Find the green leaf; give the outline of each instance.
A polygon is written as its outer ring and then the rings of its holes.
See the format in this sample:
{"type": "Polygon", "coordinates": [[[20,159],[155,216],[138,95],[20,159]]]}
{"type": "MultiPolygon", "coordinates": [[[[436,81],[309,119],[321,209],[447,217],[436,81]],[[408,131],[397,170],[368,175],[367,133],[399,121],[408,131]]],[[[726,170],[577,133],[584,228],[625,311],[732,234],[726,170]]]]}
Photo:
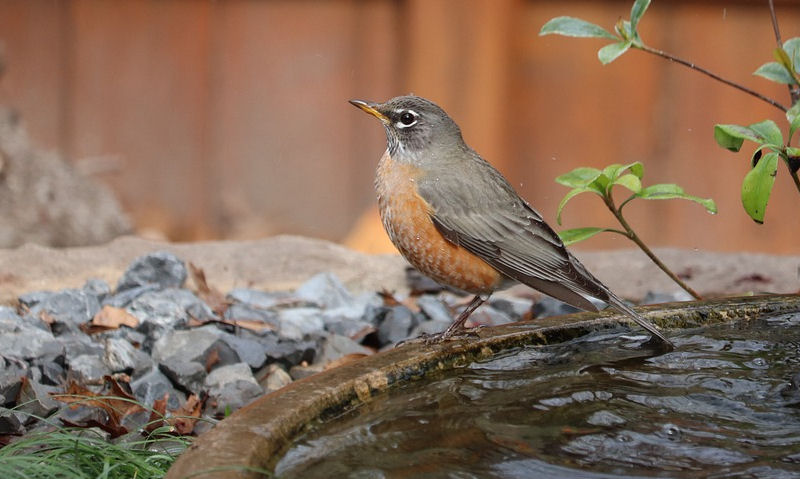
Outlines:
{"type": "Polygon", "coordinates": [[[780,147],[783,147],[783,138],[780,129],[773,120],[765,120],[764,121],[750,125],[749,129],[753,131],[763,139],[763,143],[765,143],[780,147]]]}
{"type": "Polygon", "coordinates": [[[632,43],[629,39],[628,41],[624,41],[607,45],[598,51],[598,59],[605,65],[612,62],[630,48],[632,43]]]}
{"type": "Polygon", "coordinates": [[[632,174],[636,176],[637,178],[642,179],[644,174],[644,167],[642,163],[638,161],[625,166],[627,167],[625,168],[629,168],[632,174]]]}
{"type": "Polygon", "coordinates": [[[777,165],[779,157],[777,153],[773,152],[769,152],[764,155],[753,169],[746,174],[742,183],[741,194],[742,205],[749,216],[758,223],[763,223],[766,207],[769,200],[777,171],[777,165]]]}
{"type": "Polygon", "coordinates": [[[540,30],[539,35],[556,34],[572,37],[589,38],[605,38],[615,40],[619,40],[616,36],[599,26],[575,17],[562,16],[549,20],[540,30]]]}
{"type": "Polygon", "coordinates": [[[585,167],[580,167],[556,178],[555,181],[560,184],[565,186],[574,188],[587,186],[596,180],[602,173],[601,171],[595,168],[585,167]]]}
{"type": "Polygon", "coordinates": [[[786,115],[787,119],[790,123],[789,139],[787,143],[791,140],[795,132],[800,126],[800,101],[787,111],[786,115]]]}
{"type": "Polygon", "coordinates": [[[614,182],[624,168],[622,164],[612,164],[607,166],[603,169],[602,173],[610,182],[614,182]]]}
{"type": "Polygon", "coordinates": [[[641,18],[649,6],[651,0],[636,0],[632,6],[630,22],[632,31],[635,32],[637,31],[637,26],[641,18]]]}
{"type": "Polygon", "coordinates": [[[562,199],[558,206],[557,213],[557,222],[560,226],[561,222],[561,217],[562,211],[565,206],[569,200],[578,195],[583,193],[590,192],[600,194],[593,189],[586,187],[577,187],[568,192],[562,199]]]}
{"type": "Polygon", "coordinates": [[[781,84],[791,84],[795,83],[794,79],[784,66],[776,62],[768,62],[758,68],[753,74],[781,84]]]}
{"type": "Polygon", "coordinates": [[[565,245],[570,245],[589,238],[604,231],[612,231],[608,228],[588,227],[580,228],[565,230],[558,233],[565,245]]]}
{"type": "Polygon", "coordinates": [[[709,213],[716,214],[717,208],[713,199],[707,199],[687,194],[681,187],[675,184],[656,184],[643,188],[637,195],[639,198],[650,200],[677,199],[683,199],[695,202],[702,205],[709,213]]]}
{"type": "Polygon", "coordinates": [[[753,141],[757,141],[755,134],[745,127],[739,125],[729,124],[717,124],[714,128],[714,137],[719,145],[731,151],[737,152],[741,149],[744,139],[749,139],[753,141]]]}
{"type": "Polygon", "coordinates": [[[614,184],[623,186],[628,189],[634,193],[639,193],[642,188],[641,181],[638,177],[634,175],[629,173],[621,176],[614,181],[614,184]]]}
{"type": "Polygon", "coordinates": [[[800,37],[795,37],[785,41],[783,45],[784,50],[790,59],[796,73],[800,70],[800,37]]]}

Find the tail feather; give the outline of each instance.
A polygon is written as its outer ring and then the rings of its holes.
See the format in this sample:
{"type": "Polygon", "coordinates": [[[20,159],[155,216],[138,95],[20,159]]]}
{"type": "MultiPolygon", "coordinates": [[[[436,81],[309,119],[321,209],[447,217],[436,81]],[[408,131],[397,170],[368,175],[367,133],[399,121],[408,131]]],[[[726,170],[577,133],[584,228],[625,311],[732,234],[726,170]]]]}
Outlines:
{"type": "Polygon", "coordinates": [[[664,345],[671,349],[675,348],[674,347],[673,343],[651,322],[639,314],[615,295],[613,293],[609,295],[608,304],[629,317],[643,328],[659,339],[664,345]]]}

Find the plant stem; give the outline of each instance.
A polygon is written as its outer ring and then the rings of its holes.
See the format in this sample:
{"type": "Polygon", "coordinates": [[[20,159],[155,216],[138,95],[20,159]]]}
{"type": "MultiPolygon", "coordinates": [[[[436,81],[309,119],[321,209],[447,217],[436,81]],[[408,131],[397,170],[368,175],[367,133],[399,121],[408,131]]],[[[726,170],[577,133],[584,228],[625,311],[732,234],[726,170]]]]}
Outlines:
{"type": "MultiPolygon", "coordinates": [[[[768,0],[769,7],[771,16],[771,20],[776,41],[777,48],[782,48],[783,43],[781,36],[773,0],[768,0]]],[[[796,103],[800,97],[800,89],[794,88],[792,84],[787,85],[789,92],[792,104],[796,103]]]]}
{"type": "Polygon", "coordinates": [[[757,98],[785,112],[789,109],[786,107],[774,100],[744,86],[735,82],[726,79],[704,68],[700,67],[695,64],[674,56],[666,52],[642,44],[636,45],[632,47],[638,48],[644,51],[661,57],[680,64],[706,75],[714,79],[739,90],[757,98]]]}
{"type": "Polygon", "coordinates": [[[616,207],[613,200],[609,194],[603,195],[603,199],[606,205],[626,232],[626,236],[638,246],[657,266],[684,290],[697,300],[701,300],[703,298],[682,280],[663,263],[638,236],[625,219],[621,213],[616,207]]]}

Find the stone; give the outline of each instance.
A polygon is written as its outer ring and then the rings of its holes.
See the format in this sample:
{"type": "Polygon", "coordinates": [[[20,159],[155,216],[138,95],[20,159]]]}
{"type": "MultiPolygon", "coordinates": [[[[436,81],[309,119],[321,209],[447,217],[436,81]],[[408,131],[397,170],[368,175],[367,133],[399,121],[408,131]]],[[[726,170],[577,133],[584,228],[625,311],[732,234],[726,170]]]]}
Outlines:
{"type": "Polygon", "coordinates": [[[580,312],[581,310],[558,300],[547,296],[544,296],[534,304],[532,310],[534,318],[543,318],[580,312]]]}
{"type": "Polygon", "coordinates": [[[129,305],[134,300],[145,293],[153,291],[157,291],[161,289],[158,284],[149,284],[141,286],[134,287],[121,291],[119,291],[112,295],[105,297],[102,302],[102,306],[111,306],[119,308],[123,308],[129,305]]]}
{"type": "Polygon", "coordinates": [[[0,365],[6,364],[0,370],[0,395],[3,396],[5,403],[10,403],[15,402],[22,386],[23,378],[27,376],[28,372],[28,368],[26,363],[17,364],[4,359],[0,356],[0,365]]]}
{"type": "Polygon", "coordinates": [[[186,311],[188,307],[201,301],[195,294],[187,290],[170,288],[163,290],[154,291],[145,293],[136,298],[126,309],[140,321],[137,330],[145,334],[151,339],[161,336],[167,331],[185,325],[189,318],[186,311]]]}
{"type": "Polygon", "coordinates": [[[369,355],[374,354],[372,350],[361,345],[349,338],[340,335],[330,334],[322,342],[321,352],[317,361],[325,364],[351,354],[358,354],[369,355]]]}
{"type": "Polygon", "coordinates": [[[21,328],[19,331],[6,333],[0,335],[0,350],[3,356],[21,359],[32,359],[44,356],[61,354],[64,352],[64,348],[60,342],[48,331],[30,327],[31,328],[21,328]]]}
{"type": "Polygon", "coordinates": [[[100,303],[109,295],[111,294],[111,287],[105,280],[97,278],[90,278],[83,285],[82,289],[86,294],[95,296],[100,303]]]}
{"type": "Polygon", "coordinates": [[[291,309],[281,310],[278,317],[280,326],[278,332],[281,338],[296,340],[301,340],[307,335],[322,333],[324,329],[324,323],[322,319],[320,310],[315,308],[309,308],[308,307],[291,309]]]}
{"type": "Polygon", "coordinates": [[[352,295],[338,278],[332,273],[325,272],[317,274],[301,285],[295,292],[295,296],[301,299],[309,301],[318,305],[323,308],[330,309],[342,307],[353,303],[354,299],[352,295]]]}
{"type": "Polygon", "coordinates": [[[267,363],[278,363],[287,369],[294,365],[299,364],[303,362],[312,363],[316,357],[318,346],[316,341],[310,340],[292,340],[282,339],[274,335],[268,335],[258,339],[260,343],[264,345],[264,350],[267,357],[267,363]]]}
{"type": "Polygon", "coordinates": [[[81,355],[68,360],[69,374],[73,376],[80,383],[97,385],[103,383],[103,377],[111,374],[111,371],[103,361],[101,357],[90,355],[81,355]]]}
{"type": "Polygon", "coordinates": [[[165,395],[169,395],[167,406],[167,410],[177,410],[186,400],[186,396],[175,388],[168,378],[157,368],[153,369],[131,382],[130,386],[133,393],[137,400],[147,407],[151,407],[155,400],[162,399],[165,395]]]}
{"type": "Polygon", "coordinates": [[[378,337],[381,345],[388,344],[393,344],[408,338],[411,331],[418,323],[412,312],[404,306],[392,306],[386,314],[378,327],[378,337]]]}
{"type": "Polygon", "coordinates": [[[48,386],[33,380],[28,380],[23,383],[18,395],[17,404],[15,411],[28,415],[28,419],[25,423],[31,423],[40,418],[46,418],[60,408],[61,404],[52,398],[51,393],[63,392],[63,388],[55,386],[48,386]]]}
{"type": "Polygon", "coordinates": [[[197,394],[201,393],[207,375],[206,370],[204,365],[198,362],[192,361],[188,362],[172,361],[167,363],[163,363],[159,366],[162,373],[177,387],[184,391],[197,394]]]}
{"type": "MultiPolygon", "coordinates": [[[[409,335],[410,338],[416,338],[425,335],[431,335],[443,332],[453,323],[451,321],[429,320],[431,321],[423,321],[416,326],[409,335]]],[[[387,343],[391,345],[395,343],[387,343]]]]}
{"type": "Polygon", "coordinates": [[[422,312],[431,320],[446,322],[452,322],[454,318],[453,314],[446,304],[440,299],[431,295],[424,295],[417,298],[417,304],[422,312]]]}
{"type": "Polygon", "coordinates": [[[209,399],[207,403],[207,412],[214,414],[222,414],[242,407],[263,394],[263,389],[255,379],[249,366],[243,362],[217,368],[208,374],[205,381],[205,385],[208,391],[209,399]]]}
{"type": "Polygon", "coordinates": [[[211,353],[216,357],[213,366],[222,366],[240,362],[238,354],[220,338],[223,333],[211,325],[188,330],[172,330],[156,341],[153,346],[152,355],[153,360],[161,364],[167,365],[174,362],[182,363],[195,362],[205,365],[209,362],[211,353]]]}
{"type": "Polygon", "coordinates": [[[272,392],[282,388],[292,382],[291,376],[282,368],[276,364],[271,364],[268,368],[265,379],[259,383],[264,387],[266,392],[272,392]]]}
{"type": "Polygon", "coordinates": [[[104,341],[105,351],[104,349],[103,360],[107,367],[113,372],[126,372],[135,376],[137,372],[143,372],[152,368],[153,362],[149,355],[134,347],[130,342],[125,339],[119,338],[106,338],[104,341]]]}
{"type": "Polygon", "coordinates": [[[528,299],[509,297],[504,297],[490,300],[489,305],[493,308],[506,314],[515,321],[521,320],[529,312],[531,312],[534,303],[528,299]]]}
{"type": "MultiPolygon", "coordinates": [[[[48,322],[61,323],[64,331],[75,331],[75,327],[91,320],[101,307],[96,295],[79,289],[66,289],[55,293],[37,294],[33,297],[29,297],[24,301],[20,297],[20,302],[29,308],[31,316],[41,320],[46,313],[48,322]]],[[[56,332],[55,325],[50,326],[56,332]]]]}
{"type": "Polygon", "coordinates": [[[187,269],[183,261],[173,254],[165,251],[160,251],[145,255],[135,259],[121,277],[117,285],[117,291],[121,291],[151,284],[156,284],[161,288],[181,288],[184,284],[188,275],[187,269]]]}
{"type": "Polygon", "coordinates": [[[279,306],[284,301],[291,296],[285,292],[269,292],[257,290],[241,288],[235,288],[228,293],[226,297],[235,304],[240,303],[262,310],[265,310],[279,306]]]}
{"type": "Polygon", "coordinates": [[[265,365],[267,361],[267,354],[265,350],[265,346],[257,340],[250,337],[244,337],[226,333],[222,333],[219,338],[228,345],[236,353],[240,360],[245,362],[253,369],[259,369],[265,365]]]}
{"type": "Polygon", "coordinates": [[[262,322],[270,326],[264,330],[277,330],[280,326],[280,321],[277,312],[260,308],[260,307],[248,304],[243,304],[235,303],[228,308],[224,314],[225,319],[229,321],[245,321],[262,322]]]}
{"type": "Polygon", "coordinates": [[[289,371],[289,375],[293,380],[297,380],[305,378],[311,376],[320,372],[324,370],[324,364],[321,362],[312,365],[302,364],[296,365],[291,367],[289,371]]]}
{"type": "Polygon", "coordinates": [[[693,301],[694,299],[689,293],[683,290],[668,293],[648,291],[642,300],[640,304],[645,305],[674,302],[693,301]]]}
{"type": "Polygon", "coordinates": [[[0,435],[21,435],[25,430],[25,429],[22,423],[18,418],[14,411],[3,408],[0,411],[0,435]]]}

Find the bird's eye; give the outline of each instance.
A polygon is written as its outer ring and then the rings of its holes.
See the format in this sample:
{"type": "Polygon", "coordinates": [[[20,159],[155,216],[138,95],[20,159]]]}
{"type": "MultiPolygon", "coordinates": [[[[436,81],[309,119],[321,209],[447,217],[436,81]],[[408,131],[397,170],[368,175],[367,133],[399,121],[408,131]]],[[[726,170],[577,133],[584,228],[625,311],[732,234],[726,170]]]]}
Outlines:
{"type": "Polygon", "coordinates": [[[401,114],[399,119],[400,123],[399,127],[407,127],[411,126],[416,123],[417,119],[417,115],[410,111],[406,111],[401,114]]]}

